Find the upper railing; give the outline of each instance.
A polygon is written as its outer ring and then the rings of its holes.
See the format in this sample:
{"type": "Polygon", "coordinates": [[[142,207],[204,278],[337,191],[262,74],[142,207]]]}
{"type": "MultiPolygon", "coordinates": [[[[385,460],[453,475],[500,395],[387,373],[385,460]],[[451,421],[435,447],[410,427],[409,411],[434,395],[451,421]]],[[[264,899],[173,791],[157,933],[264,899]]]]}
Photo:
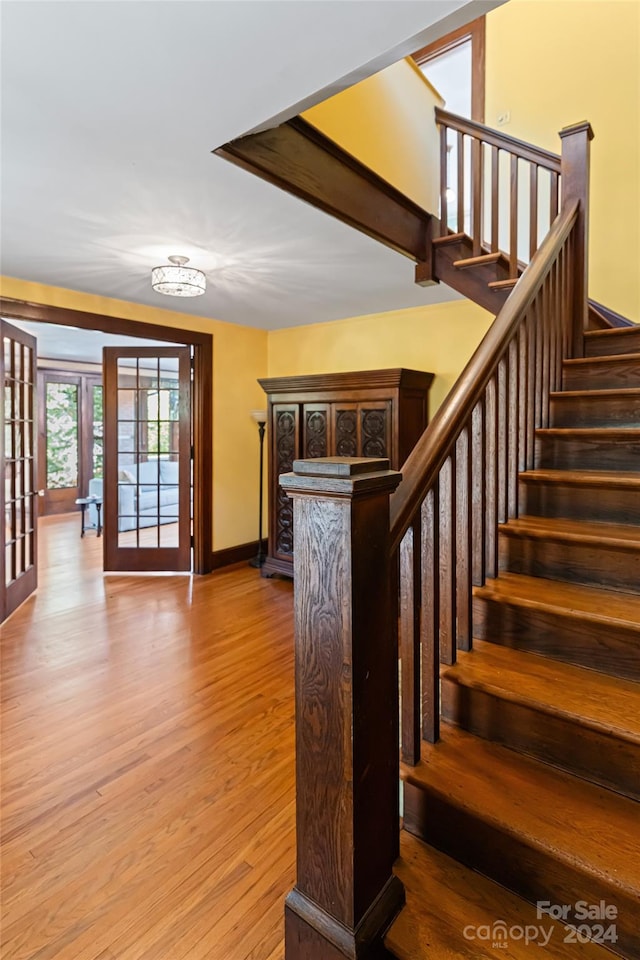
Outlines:
{"type": "Polygon", "coordinates": [[[558,214],[560,199],[561,158],[557,155],[500,133],[483,125],[436,108],[436,120],[440,127],[440,236],[452,231],[472,237],[474,256],[502,251],[508,260],[510,278],[517,278],[520,264],[528,262],[538,248],[539,238],[545,235],[558,214]]]}
{"type": "MultiPolygon", "coordinates": [[[[443,134],[443,162],[447,160],[448,131],[455,130],[459,157],[470,156],[470,173],[458,167],[456,225],[484,251],[483,222],[490,223],[489,243],[502,256],[500,197],[484,197],[484,150],[493,150],[489,182],[500,192],[500,153],[510,154],[511,181],[507,257],[515,267],[512,292],[480,346],[402,468],[402,480],[382,462],[338,459],[301,461],[280,483],[294,499],[296,660],[297,884],[287,900],[285,947],[287,960],[326,960],[327,956],[359,956],[381,939],[404,898],[392,868],[398,853],[398,739],[401,732],[402,758],[412,765],[420,760],[421,740],[437,741],[440,721],[439,663],[454,663],[458,650],[472,647],[472,588],[498,573],[498,526],[519,514],[518,474],[535,466],[537,429],[548,425],[550,393],[559,387],[563,359],[581,354],[587,311],[586,252],[590,126],[586,123],[562,130],[562,159],[438,111],[443,134]],[[519,228],[524,219],[519,204],[519,166],[531,163],[528,267],[517,256],[519,228]],[[537,237],[540,169],[549,172],[551,224],[540,244],[537,237]],[[397,629],[399,619],[401,668],[401,731],[399,725],[397,629]],[[470,198],[471,233],[466,232],[465,196],[470,198]]],[[[449,179],[443,179],[442,231],[451,231],[447,194],[449,179]]]]}

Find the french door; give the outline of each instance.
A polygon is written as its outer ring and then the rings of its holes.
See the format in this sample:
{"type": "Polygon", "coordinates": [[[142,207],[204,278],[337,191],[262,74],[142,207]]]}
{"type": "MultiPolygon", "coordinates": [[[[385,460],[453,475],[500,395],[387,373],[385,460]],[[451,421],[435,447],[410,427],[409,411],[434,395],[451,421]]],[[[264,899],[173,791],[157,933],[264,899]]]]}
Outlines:
{"type": "Polygon", "coordinates": [[[0,558],[0,622],[10,615],[35,589],[37,584],[36,461],[36,339],[0,319],[0,380],[4,387],[4,396],[0,411],[0,460],[3,476],[0,491],[0,514],[3,518],[4,540],[0,558]]]}
{"type": "Polygon", "coordinates": [[[108,571],[186,571],[191,569],[191,363],[189,347],[147,348],[115,348],[103,349],[104,420],[104,569],[108,571]]]}

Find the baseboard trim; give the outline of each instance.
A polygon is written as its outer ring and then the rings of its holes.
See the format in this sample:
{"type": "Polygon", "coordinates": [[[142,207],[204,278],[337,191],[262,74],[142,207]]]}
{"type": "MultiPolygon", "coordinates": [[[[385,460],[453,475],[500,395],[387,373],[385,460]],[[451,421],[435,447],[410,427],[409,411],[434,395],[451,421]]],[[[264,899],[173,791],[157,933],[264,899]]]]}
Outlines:
{"type": "Polygon", "coordinates": [[[248,561],[257,555],[258,551],[258,541],[250,542],[219,550],[214,550],[212,554],[212,569],[216,570],[239,562],[248,561]]]}

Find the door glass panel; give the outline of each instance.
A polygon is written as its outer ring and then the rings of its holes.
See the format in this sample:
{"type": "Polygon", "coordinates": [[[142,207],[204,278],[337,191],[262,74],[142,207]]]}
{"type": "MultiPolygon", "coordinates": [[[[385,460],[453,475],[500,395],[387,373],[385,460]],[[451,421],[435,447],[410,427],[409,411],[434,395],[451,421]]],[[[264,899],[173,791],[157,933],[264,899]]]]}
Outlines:
{"type": "Polygon", "coordinates": [[[122,548],[157,548],[161,546],[178,546],[179,463],[178,458],[179,399],[177,358],[153,357],[119,358],[117,379],[118,495],[118,546],[122,548]],[[172,533],[165,532],[164,527],[172,527],[172,533]]]}
{"type": "Polygon", "coordinates": [[[92,456],[92,473],[93,477],[103,477],[104,439],[103,404],[103,390],[102,385],[93,385],[93,419],[92,456]]]}
{"type": "Polygon", "coordinates": [[[78,385],[69,383],[46,382],[46,488],[71,488],[78,486],[78,385]]]}

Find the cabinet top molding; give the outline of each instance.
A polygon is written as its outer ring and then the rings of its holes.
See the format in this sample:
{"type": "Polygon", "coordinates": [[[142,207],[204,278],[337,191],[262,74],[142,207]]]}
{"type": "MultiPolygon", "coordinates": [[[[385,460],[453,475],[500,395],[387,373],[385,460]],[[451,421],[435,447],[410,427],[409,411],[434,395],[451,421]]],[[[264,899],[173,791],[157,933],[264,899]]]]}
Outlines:
{"type": "Polygon", "coordinates": [[[266,378],[259,379],[258,382],[267,394],[316,392],[325,390],[346,389],[396,388],[414,388],[424,390],[428,389],[434,377],[434,373],[403,368],[384,369],[323,374],[301,375],[288,377],[266,378]]]}

